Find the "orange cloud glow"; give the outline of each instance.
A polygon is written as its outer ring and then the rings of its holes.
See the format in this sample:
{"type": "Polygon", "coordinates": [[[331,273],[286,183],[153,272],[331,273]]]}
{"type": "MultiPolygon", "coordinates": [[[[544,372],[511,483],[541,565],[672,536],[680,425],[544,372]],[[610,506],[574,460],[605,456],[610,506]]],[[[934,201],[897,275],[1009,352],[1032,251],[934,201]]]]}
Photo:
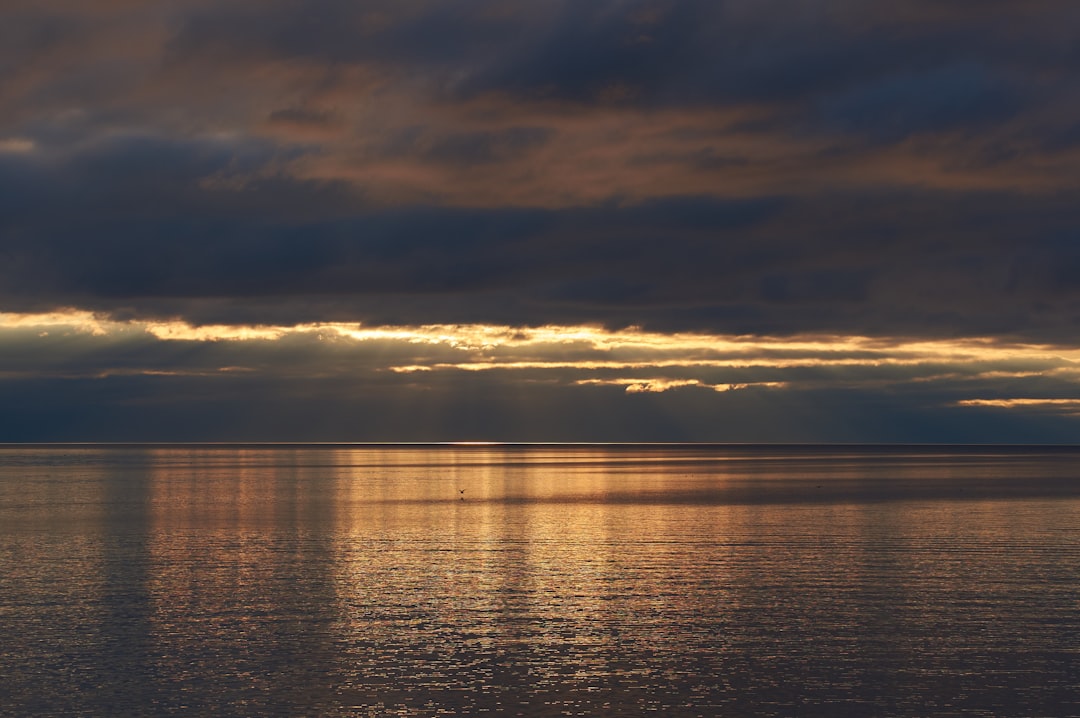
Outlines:
{"type": "MultiPolygon", "coordinates": [[[[666,333],[630,328],[616,330],[587,325],[525,327],[478,325],[369,326],[357,323],[313,323],[290,325],[194,325],[180,320],[136,319],[121,321],[87,311],[71,310],[36,314],[0,313],[0,334],[29,344],[81,337],[94,344],[145,342],[165,348],[181,344],[216,347],[213,363],[197,367],[122,364],[81,369],[87,376],[175,376],[178,372],[205,377],[239,372],[251,375],[286,371],[305,376],[343,376],[359,372],[411,375],[418,385],[439,381],[439,376],[456,372],[500,374],[500,381],[542,381],[582,387],[621,387],[628,394],[660,393],[688,387],[724,392],[754,388],[780,391],[816,387],[961,386],[979,382],[1055,382],[1058,387],[1080,383],[1080,351],[1077,347],[1016,343],[986,338],[922,339],[811,334],[788,337],[666,333]]],[[[976,393],[951,400],[952,405],[971,407],[1077,409],[1080,399],[983,399],[976,393]]],[[[7,368],[23,376],[33,367],[7,368]]],[[[56,375],[69,375],[73,370],[56,368],[56,375]]]]}

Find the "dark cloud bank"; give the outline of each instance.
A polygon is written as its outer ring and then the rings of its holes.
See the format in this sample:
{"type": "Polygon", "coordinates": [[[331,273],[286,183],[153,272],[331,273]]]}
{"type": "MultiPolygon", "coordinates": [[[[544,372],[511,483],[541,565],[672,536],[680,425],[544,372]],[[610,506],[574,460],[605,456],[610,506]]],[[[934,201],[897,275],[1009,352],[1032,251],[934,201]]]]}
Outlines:
{"type": "MultiPolygon", "coordinates": [[[[194,324],[280,324],[339,320],[384,325],[479,323],[524,326],[584,324],[720,334],[823,334],[942,339],[962,336],[1075,347],[1080,315],[1080,9],[1071,1],[793,2],[694,0],[659,2],[284,1],[142,4],[15,1],[0,14],[0,312],[43,312],[71,306],[122,319],[179,318],[194,324]]],[[[209,381],[196,376],[28,377],[22,367],[0,382],[0,439],[347,439],[1075,441],[1073,416],[959,408],[949,387],[838,388],[724,395],[691,389],[631,397],[617,387],[548,386],[487,377],[349,379],[283,372],[279,350],[268,350],[264,373],[209,381]]],[[[154,365],[182,368],[187,360],[178,355],[154,365]]],[[[1070,399],[1071,384],[1059,384],[1051,395],[1070,399]]],[[[73,350],[88,372],[97,359],[73,350]]]]}

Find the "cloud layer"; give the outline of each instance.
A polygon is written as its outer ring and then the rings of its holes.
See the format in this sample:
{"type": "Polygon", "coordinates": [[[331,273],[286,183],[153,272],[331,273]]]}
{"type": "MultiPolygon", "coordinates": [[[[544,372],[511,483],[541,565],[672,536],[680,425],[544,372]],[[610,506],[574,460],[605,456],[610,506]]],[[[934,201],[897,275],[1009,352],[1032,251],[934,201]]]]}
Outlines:
{"type": "Polygon", "coordinates": [[[285,326],[193,325],[177,321],[111,321],[84,311],[33,315],[0,314],[0,340],[8,350],[0,362],[0,390],[7,398],[4,430],[11,439],[28,440],[47,428],[59,439],[140,440],[377,440],[632,441],[866,441],[869,428],[878,441],[1066,441],[1080,424],[1076,386],[1080,376],[1080,350],[1059,346],[1015,344],[986,340],[893,340],[823,335],[761,337],[649,332],[634,328],[614,331],[595,326],[516,327],[485,325],[370,326],[336,323],[285,326]]]}
{"type": "MultiPolygon", "coordinates": [[[[1065,0],[912,0],[886,5],[841,0],[632,0],[495,2],[491,0],[194,0],[165,4],[12,0],[0,14],[0,311],[35,316],[61,310],[93,311],[99,321],[140,327],[101,348],[107,360],[68,365],[52,334],[23,343],[4,331],[5,391],[21,405],[56,390],[33,382],[91,381],[92,374],[165,388],[181,378],[207,388],[223,367],[275,364],[264,381],[316,382],[340,356],[319,351],[302,331],[240,345],[197,340],[184,359],[137,361],[176,346],[145,332],[148,325],[271,328],[334,324],[385,329],[431,326],[582,327],[715,337],[755,337],[761,347],[794,335],[880,341],[883,377],[866,378],[862,364],[813,369],[831,376],[814,390],[837,400],[837,417],[864,401],[895,418],[865,435],[929,437],[959,416],[995,436],[1035,437],[1054,419],[1052,437],[1070,437],[1069,403],[1014,403],[1023,399],[1073,400],[1065,365],[1038,357],[1023,386],[999,356],[977,373],[905,374],[904,349],[921,341],[1074,349],[1080,317],[1080,161],[1080,8],[1065,0]],[[1032,424],[994,424],[1001,413],[1024,413],[1032,424]],[[301,367],[280,348],[300,341],[301,367]]],[[[548,395],[550,428],[588,404],[603,418],[629,400],[679,402],[623,431],[627,439],[658,436],[724,439],[735,429],[675,430],[660,415],[720,423],[743,403],[780,416],[797,367],[753,373],[700,365],[649,373],[630,365],[585,374],[561,373],[552,395],[531,394],[557,367],[476,372],[434,366],[477,363],[452,353],[447,357],[403,356],[398,366],[425,366],[424,392],[443,382],[476,382],[475,415],[515,386],[539,417],[548,395]]],[[[385,413],[414,396],[418,372],[393,372],[387,364],[369,379],[385,413]]],[[[11,436],[49,436],[60,408],[23,433],[18,412],[5,418],[11,436]]],[[[806,431],[764,422],[756,437],[802,437],[806,431]]],[[[529,434],[552,439],[575,436],[570,428],[529,434]]],[[[447,406],[472,406],[461,389],[447,406]]],[[[230,382],[254,381],[247,373],[227,373],[230,382]]],[[[978,439],[979,428],[949,434],[978,439]]]]}

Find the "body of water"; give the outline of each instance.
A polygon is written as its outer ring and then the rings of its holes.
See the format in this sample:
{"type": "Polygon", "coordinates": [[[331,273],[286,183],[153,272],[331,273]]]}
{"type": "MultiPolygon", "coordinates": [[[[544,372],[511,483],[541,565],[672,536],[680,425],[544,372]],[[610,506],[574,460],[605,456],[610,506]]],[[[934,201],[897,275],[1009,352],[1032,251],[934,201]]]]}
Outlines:
{"type": "Polygon", "coordinates": [[[1080,449],[964,447],[492,446],[10,446],[0,448],[0,715],[131,716],[149,715],[282,716],[394,715],[935,716],[1080,716],[1080,449]]]}

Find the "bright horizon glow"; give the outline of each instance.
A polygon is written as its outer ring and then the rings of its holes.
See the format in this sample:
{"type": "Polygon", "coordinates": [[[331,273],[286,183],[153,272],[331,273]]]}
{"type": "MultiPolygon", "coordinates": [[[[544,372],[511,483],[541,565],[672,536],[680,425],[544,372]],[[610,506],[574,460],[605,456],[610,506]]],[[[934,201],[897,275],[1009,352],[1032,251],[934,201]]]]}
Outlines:
{"type": "MultiPolygon", "coordinates": [[[[97,367],[91,376],[204,376],[275,371],[275,347],[287,340],[313,357],[305,370],[323,376],[318,351],[339,347],[347,358],[324,370],[334,376],[362,370],[415,376],[418,381],[446,372],[500,372],[569,386],[622,388],[627,394],[652,394],[678,390],[737,391],[749,389],[780,391],[816,383],[843,386],[885,382],[894,385],[933,382],[1013,379],[1019,381],[1049,380],[1080,385],[1080,347],[1019,343],[984,337],[942,339],[806,334],[785,337],[649,331],[636,327],[614,330],[592,325],[521,327],[479,324],[439,324],[408,326],[371,326],[359,323],[332,322],[285,325],[194,325],[183,320],[141,319],[118,320],[86,310],[72,309],[40,313],[0,313],[0,333],[18,333],[22,342],[47,341],[62,337],[86,336],[88,342],[139,341],[159,344],[254,345],[254,353],[266,359],[250,366],[241,361],[254,355],[248,350],[234,362],[193,368],[169,365],[97,367]]],[[[1037,399],[1022,396],[994,398],[969,394],[951,405],[1010,409],[1037,408],[1070,413],[1080,408],[1080,399],[1064,397],[1037,399]]],[[[0,369],[10,375],[33,375],[33,369],[0,369]]]]}
{"type": "Polygon", "coordinates": [[[1080,348],[1047,344],[1006,342],[990,337],[972,337],[960,339],[914,339],[814,333],[787,336],[715,334],[700,332],[663,333],[632,327],[612,331],[597,325],[547,325],[536,327],[476,324],[447,324],[370,326],[360,323],[326,322],[285,325],[194,325],[183,320],[132,319],[120,321],[86,310],[72,309],[41,313],[0,312],[0,330],[64,328],[73,332],[99,335],[122,332],[141,331],[165,341],[272,341],[296,334],[320,334],[359,341],[396,340],[412,343],[441,344],[464,349],[482,349],[550,344],[587,344],[598,350],[626,349],[695,350],[751,354],[764,349],[776,352],[828,352],[838,355],[855,352],[947,359],[1052,356],[1080,363],[1080,348]]]}

